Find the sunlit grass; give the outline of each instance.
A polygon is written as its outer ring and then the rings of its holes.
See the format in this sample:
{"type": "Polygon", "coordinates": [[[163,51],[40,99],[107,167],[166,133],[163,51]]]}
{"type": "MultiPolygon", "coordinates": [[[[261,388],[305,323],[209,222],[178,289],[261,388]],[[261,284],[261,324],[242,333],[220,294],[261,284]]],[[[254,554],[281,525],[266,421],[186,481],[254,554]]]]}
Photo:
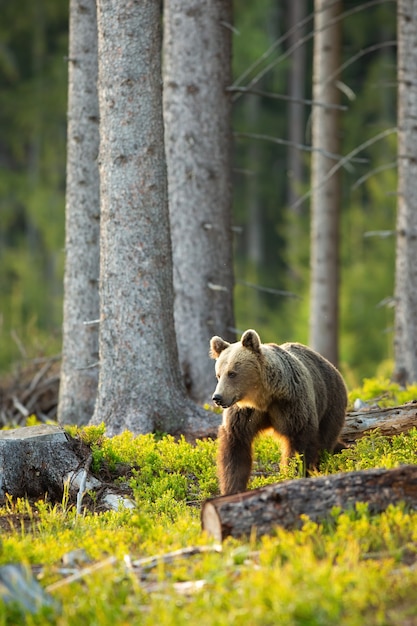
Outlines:
{"type": "MultiPolygon", "coordinates": [[[[70,428],[72,435],[79,437],[93,449],[93,471],[102,472],[130,488],[136,509],[107,512],[84,511],[80,516],[65,498],[59,503],[8,498],[0,512],[3,520],[10,520],[10,529],[2,533],[0,545],[0,564],[23,563],[39,572],[39,583],[46,589],[63,579],[62,558],[75,550],[82,550],[87,562],[79,567],[100,564],[104,566],[74,582],[51,588],[50,594],[60,603],[60,610],[45,607],[35,614],[23,615],[18,606],[0,603],[0,624],[37,624],[77,625],[81,623],[113,626],[139,624],[165,626],[197,625],[288,626],[347,626],[412,624],[417,610],[417,513],[400,506],[392,506],[379,515],[371,515],[366,505],[358,503],[355,510],[344,512],[333,510],[331,517],[319,525],[305,518],[302,529],[290,531],[277,528],[271,535],[247,541],[232,539],[225,541],[221,552],[202,553],[140,570],[129,567],[126,554],[133,560],[194,546],[213,546],[213,541],[201,532],[200,507],[204,499],[218,494],[215,462],[217,442],[209,440],[192,445],[183,439],[150,435],[135,436],[128,432],[108,440],[102,427],[89,427],[84,429],[70,428]],[[193,585],[184,589],[184,582],[193,585]]],[[[380,467],[391,468],[403,463],[416,463],[417,429],[388,439],[375,432],[358,441],[356,445],[334,456],[324,455],[320,469],[323,474],[380,467]]],[[[256,442],[254,468],[250,488],[299,476],[300,462],[296,458],[284,474],[279,471],[279,444],[272,436],[262,436],[256,442]]],[[[365,390],[381,393],[378,384],[365,383],[365,390]]]]}
{"type": "Polygon", "coordinates": [[[408,402],[417,401],[417,384],[410,385],[403,389],[398,383],[392,382],[388,379],[380,378],[372,378],[370,379],[365,379],[361,387],[354,389],[349,393],[349,402],[351,407],[357,398],[371,405],[375,404],[381,407],[397,406],[408,402]]]}

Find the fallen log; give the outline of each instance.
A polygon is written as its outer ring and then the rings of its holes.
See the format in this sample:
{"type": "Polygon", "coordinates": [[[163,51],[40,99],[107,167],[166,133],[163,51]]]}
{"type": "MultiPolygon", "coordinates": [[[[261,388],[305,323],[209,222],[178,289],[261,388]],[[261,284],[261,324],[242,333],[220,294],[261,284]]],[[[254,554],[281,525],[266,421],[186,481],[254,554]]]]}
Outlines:
{"type": "MultiPolygon", "coordinates": [[[[378,428],[381,434],[388,437],[407,432],[413,428],[417,427],[417,402],[411,402],[404,405],[386,408],[374,407],[366,408],[356,411],[347,412],[345,424],[341,434],[341,439],[348,445],[355,443],[358,439],[378,428]]],[[[204,438],[216,438],[218,427],[221,422],[221,414],[209,413],[205,419],[195,419],[185,426],[185,430],[178,434],[184,434],[188,441],[204,438]]]]}
{"type": "Polygon", "coordinates": [[[94,491],[98,494],[97,501],[98,506],[105,509],[117,509],[119,505],[133,507],[133,503],[100,481],[88,471],[91,460],[91,450],[79,441],[70,437],[61,427],[49,425],[31,426],[0,432],[0,505],[6,501],[7,495],[17,497],[43,498],[47,494],[50,501],[61,502],[66,493],[70,502],[77,502],[77,511],[81,506],[81,501],[86,491],[94,491]]]}
{"type": "Polygon", "coordinates": [[[209,499],[203,504],[201,513],[202,529],[219,542],[230,536],[234,537],[249,536],[255,531],[257,537],[271,533],[277,525],[289,529],[299,528],[302,524],[302,516],[306,515],[312,520],[318,522],[328,518],[333,508],[338,507],[342,510],[353,509],[356,503],[361,502],[368,503],[370,512],[377,513],[386,509],[388,505],[403,502],[412,508],[417,509],[417,465],[406,465],[392,470],[376,469],[343,473],[322,477],[290,480],[243,493],[209,499]]]}
{"type": "Polygon", "coordinates": [[[373,408],[357,411],[347,413],[345,426],[340,436],[346,443],[351,444],[371,431],[378,428],[382,435],[391,437],[397,434],[404,433],[417,426],[417,402],[412,402],[400,406],[385,408],[373,408]]]}

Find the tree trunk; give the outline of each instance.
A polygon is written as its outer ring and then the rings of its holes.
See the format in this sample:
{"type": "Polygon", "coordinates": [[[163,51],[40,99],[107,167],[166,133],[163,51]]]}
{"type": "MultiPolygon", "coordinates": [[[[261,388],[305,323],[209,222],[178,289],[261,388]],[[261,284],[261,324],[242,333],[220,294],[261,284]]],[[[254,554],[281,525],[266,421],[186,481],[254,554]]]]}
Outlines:
{"type": "Polygon", "coordinates": [[[211,421],[204,411],[187,400],[179,368],[173,314],[172,262],[167,197],[167,184],[163,137],[161,63],[160,3],[156,0],[148,0],[138,3],[98,0],[99,61],[99,94],[101,129],[100,160],[101,200],[100,333],[100,372],[98,397],[92,423],[104,422],[110,436],[127,429],[135,433],[144,433],[158,430],[176,433],[201,427],[207,429],[211,421]]]}
{"type": "Polygon", "coordinates": [[[383,512],[390,504],[404,503],[417,509],[417,466],[409,465],[390,470],[376,469],[364,471],[350,472],[314,478],[291,480],[243,493],[211,499],[204,503],[201,516],[203,530],[220,542],[229,536],[238,537],[251,535],[254,531],[257,537],[272,533],[276,526],[292,529],[302,526],[302,516],[306,515],[313,521],[320,522],[329,517],[333,508],[337,507],[343,510],[353,509],[357,502],[368,502],[370,512],[375,513],[383,512]]]}
{"type": "MultiPolygon", "coordinates": [[[[247,191],[246,195],[247,209],[247,225],[245,229],[246,247],[250,270],[250,275],[258,276],[258,273],[265,261],[265,244],[263,234],[263,215],[259,182],[261,157],[260,143],[257,141],[250,141],[248,147],[248,166],[250,171],[247,178],[247,191]]],[[[258,128],[262,114],[261,100],[260,97],[254,94],[250,94],[245,103],[245,108],[248,128],[258,128]]],[[[257,290],[253,295],[254,304],[252,309],[255,319],[259,318],[259,292],[257,290]]]]}
{"type": "MultiPolygon", "coordinates": [[[[289,69],[289,79],[288,94],[293,100],[289,103],[288,112],[288,137],[290,144],[288,151],[288,201],[289,207],[298,200],[302,186],[304,169],[303,154],[298,146],[305,144],[305,122],[304,105],[301,101],[305,96],[306,60],[306,44],[297,45],[305,33],[305,25],[301,24],[306,16],[306,0],[289,1],[288,6],[288,27],[291,32],[288,42],[289,49],[294,48],[289,69]]],[[[299,207],[296,213],[300,213],[299,207]]]]}
{"type": "Polygon", "coordinates": [[[234,342],[232,237],[231,222],[232,193],[231,186],[231,98],[227,88],[231,83],[231,32],[232,8],[230,0],[167,0],[164,4],[164,114],[168,172],[168,185],[173,255],[175,300],[174,311],[180,364],[187,389],[191,398],[200,403],[209,402],[215,386],[214,368],[208,357],[208,341],[215,333],[234,342]]]}
{"type": "MultiPolygon", "coordinates": [[[[337,366],[338,362],[338,308],[339,262],[338,253],[339,239],[340,181],[339,173],[335,173],[326,181],[326,177],[335,162],[327,154],[339,154],[339,109],[313,105],[312,124],[312,143],[313,147],[311,184],[312,188],[311,217],[311,270],[310,345],[337,366]]],[[[333,75],[339,66],[341,41],[340,21],[334,21],[342,12],[342,0],[315,0],[315,28],[313,70],[313,101],[334,105],[339,105],[339,93],[334,76],[329,82],[328,77],[333,75]]]]}
{"type": "Polygon", "coordinates": [[[417,381],[417,128],[416,124],[417,108],[417,0],[398,0],[398,143],[398,187],[395,298],[396,303],[394,348],[395,352],[395,377],[404,384],[417,381]]]}
{"type": "Polygon", "coordinates": [[[66,227],[63,327],[62,361],[58,411],[58,421],[63,424],[87,424],[93,414],[97,391],[98,375],[98,325],[90,323],[99,317],[98,279],[99,275],[99,223],[100,209],[98,159],[99,142],[97,80],[97,44],[96,9],[94,0],[70,0],[69,86],[67,150],[66,227]]]}

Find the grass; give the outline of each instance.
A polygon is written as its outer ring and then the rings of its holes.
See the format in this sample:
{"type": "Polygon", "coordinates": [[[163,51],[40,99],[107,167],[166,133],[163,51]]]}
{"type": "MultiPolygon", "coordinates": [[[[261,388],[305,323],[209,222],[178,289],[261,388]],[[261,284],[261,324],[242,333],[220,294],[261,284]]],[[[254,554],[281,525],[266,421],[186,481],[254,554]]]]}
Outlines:
{"type": "MultiPolygon", "coordinates": [[[[37,612],[24,611],[21,604],[0,602],[0,624],[108,625],[209,626],[335,626],[417,625],[417,513],[400,506],[388,508],[383,514],[371,516],[364,504],[349,512],[334,511],[330,519],[320,525],[306,519],[301,531],[276,530],[272,536],[247,540],[227,540],[220,551],[207,551],[138,567],[135,560],[190,547],[213,546],[213,541],[200,531],[200,505],[202,500],[217,493],[215,462],[216,441],[199,441],[194,447],[183,440],[151,435],[135,436],[127,432],[111,439],[105,437],[103,427],[88,427],[83,429],[71,428],[70,432],[92,446],[94,471],[130,486],[136,509],[102,513],[90,511],[77,516],[75,509],[65,500],[58,504],[44,500],[33,503],[9,498],[0,513],[3,529],[0,544],[0,567],[12,563],[22,564],[53,600],[53,604],[40,606],[37,612]],[[88,573],[80,579],[59,585],[70,572],[76,572],[85,567],[88,573]],[[74,562],[63,571],[63,558],[74,562]]],[[[417,429],[388,439],[376,432],[362,439],[352,448],[323,460],[321,473],[330,473],[416,462],[417,429]]],[[[256,441],[256,460],[250,488],[289,478],[279,473],[279,447],[273,438],[265,436],[256,441]]],[[[297,475],[297,461],[290,467],[290,475],[297,475]]]]}
{"type": "Polygon", "coordinates": [[[349,393],[349,403],[352,408],[355,399],[360,399],[370,405],[377,403],[380,408],[399,405],[417,400],[417,384],[410,385],[406,388],[401,387],[398,383],[393,382],[385,378],[372,378],[363,380],[363,386],[355,389],[349,393]]]}

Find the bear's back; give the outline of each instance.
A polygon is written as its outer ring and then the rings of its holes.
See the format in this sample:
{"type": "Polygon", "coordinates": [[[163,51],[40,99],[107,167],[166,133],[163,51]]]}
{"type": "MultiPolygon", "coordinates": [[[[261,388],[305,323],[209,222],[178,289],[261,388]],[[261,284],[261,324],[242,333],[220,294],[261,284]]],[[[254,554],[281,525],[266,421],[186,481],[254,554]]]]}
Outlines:
{"type": "Polygon", "coordinates": [[[335,367],[326,359],[321,355],[309,347],[299,343],[289,343],[279,345],[273,344],[268,344],[271,348],[275,348],[274,353],[280,355],[280,360],[287,361],[287,366],[292,372],[302,376],[306,369],[313,384],[315,397],[316,406],[319,414],[326,410],[330,403],[336,405],[335,409],[345,410],[347,403],[347,392],[345,384],[341,375],[335,367]],[[285,353],[289,358],[285,359],[285,353]],[[303,366],[298,366],[299,362],[303,366]]]}
{"type": "Polygon", "coordinates": [[[306,366],[316,379],[319,377],[323,380],[326,390],[326,394],[330,396],[332,403],[336,402],[340,406],[346,407],[347,403],[347,390],[343,379],[340,373],[333,364],[317,352],[307,346],[297,343],[288,343],[283,345],[284,349],[293,354],[306,366]]]}

